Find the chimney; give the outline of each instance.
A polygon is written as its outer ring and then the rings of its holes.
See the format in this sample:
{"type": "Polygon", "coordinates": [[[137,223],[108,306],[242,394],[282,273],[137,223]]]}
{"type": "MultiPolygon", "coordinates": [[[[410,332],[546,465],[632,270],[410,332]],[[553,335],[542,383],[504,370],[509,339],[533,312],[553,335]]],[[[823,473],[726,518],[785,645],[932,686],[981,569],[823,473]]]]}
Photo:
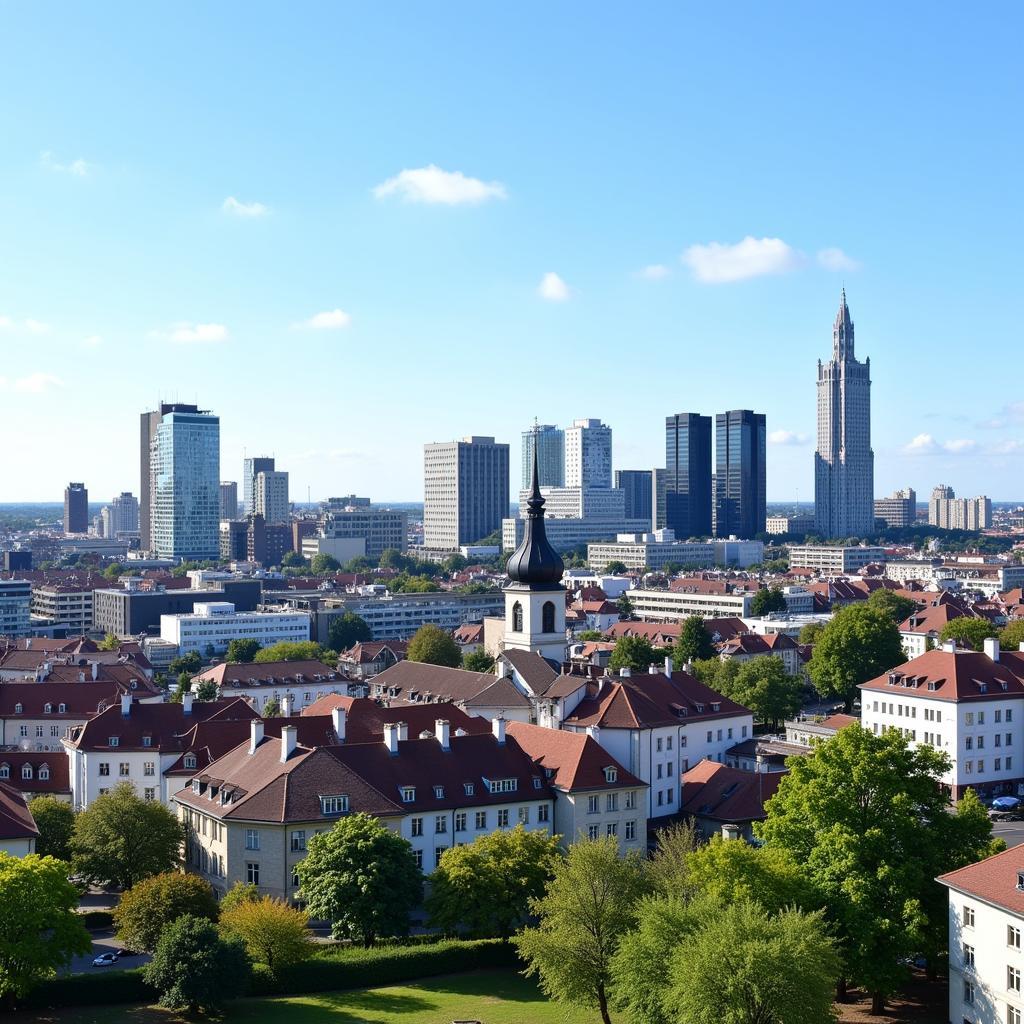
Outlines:
{"type": "Polygon", "coordinates": [[[450,724],[448,720],[438,719],[435,722],[435,735],[442,749],[445,751],[450,751],[450,724]]]}
{"type": "Polygon", "coordinates": [[[193,694],[191,691],[187,691],[183,694],[182,701],[183,711],[184,715],[191,715],[192,711],[193,698],[193,694]]]}
{"type": "Polygon", "coordinates": [[[132,702],[132,698],[131,694],[126,693],[121,695],[121,713],[123,717],[129,717],[132,702]]]}
{"type": "Polygon", "coordinates": [[[620,678],[625,678],[631,676],[631,669],[629,666],[625,666],[619,669],[619,674],[620,678]]]}
{"type": "Polygon", "coordinates": [[[692,660],[687,660],[683,667],[683,671],[688,674],[692,675],[694,671],[694,666],[692,660]]]}
{"type": "Polygon", "coordinates": [[[264,738],[264,724],[262,719],[257,718],[250,721],[250,732],[249,755],[254,754],[257,748],[264,738]]]}
{"type": "Polygon", "coordinates": [[[397,756],[398,752],[398,739],[399,731],[397,723],[384,723],[384,741],[390,755],[397,756]]]}
{"type": "Polygon", "coordinates": [[[996,638],[985,638],[983,649],[986,656],[994,662],[998,663],[1000,660],[1000,641],[996,638]]]}
{"type": "Polygon", "coordinates": [[[79,682],[84,684],[85,680],[85,675],[84,671],[80,671],[79,674],[79,682]]]}
{"type": "Polygon", "coordinates": [[[281,749],[280,758],[282,763],[286,762],[295,751],[297,739],[297,730],[295,726],[284,726],[281,730],[281,749]]]}
{"type": "Polygon", "coordinates": [[[281,702],[281,711],[283,717],[291,717],[293,712],[293,703],[294,699],[291,693],[289,692],[283,695],[281,702]]]}
{"type": "Polygon", "coordinates": [[[671,656],[666,656],[664,660],[664,673],[666,677],[671,678],[673,673],[673,660],[671,656]]]}
{"type": "Polygon", "coordinates": [[[25,644],[25,650],[32,650],[32,638],[27,638],[25,644]]]}
{"type": "Polygon", "coordinates": [[[956,653],[957,649],[956,640],[949,640],[942,644],[942,650],[947,653],[956,653]]]}
{"type": "Polygon", "coordinates": [[[403,742],[408,740],[408,725],[404,722],[398,722],[399,737],[399,741],[403,742]]]}
{"type": "Polygon", "coordinates": [[[93,681],[96,681],[98,677],[98,668],[99,666],[98,662],[94,661],[91,664],[91,676],[93,681]]]}
{"type": "Polygon", "coordinates": [[[339,743],[344,743],[346,736],[346,723],[347,725],[346,711],[344,707],[339,706],[332,709],[332,724],[339,743]]]}
{"type": "Polygon", "coordinates": [[[656,665],[652,664],[648,666],[648,674],[651,675],[658,674],[658,669],[656,665]]]}
{"type": "Polygon", "coordinates": [[[740,837],[740,831],[739,826],[733,823],[727,823],[722,825],[722,831],[721,829],[722,838],[726,840],[738,840],[740,837]]]}
{"type": "Polygon", "coordinates": [[[506,722],[504,717],[500,715],[492,720],[492,733],[500,746],[505,744],[506,722]]]}

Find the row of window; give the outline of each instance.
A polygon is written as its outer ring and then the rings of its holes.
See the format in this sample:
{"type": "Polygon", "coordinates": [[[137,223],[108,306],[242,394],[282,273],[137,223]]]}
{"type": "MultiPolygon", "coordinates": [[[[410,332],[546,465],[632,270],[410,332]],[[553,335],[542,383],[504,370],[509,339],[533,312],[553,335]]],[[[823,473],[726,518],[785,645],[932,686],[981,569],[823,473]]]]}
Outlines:
{"type": "MultiPolygon", "coordinates": [[[[1007,964],[1006,973],[1006,991],[1017,994],[1021,994],[1021,970],[1007,964]]],[[[963,1002],[972,1006],[975,1000],[976,988],[974,981],[965,979],[963,983],[963,1002]]],[[[965,961],[965,968],[973,970],[974,964],[972,947],[964,947],[971,950],[972,959],[969,964],[965,961]]]]}
{"type": "MultiPolygon", "coordinates": [[[[24,724],[19,727],[19,738],[27,738],[29,735],[29,726],[24,724]]],[[[60,726],[54,725],[49,727],[49,733],[51,737],[56,738],[60,737],[60,726]]],[[[36,725],[34,728],[35,738],[42,738],[44,735],[45,726],[41,725],[36,725]]]]}
{"type": "MultiPolygon", "coordinates": [[[[152,787],[148,787],[144,789],[143,799],[151,802],[156,800],[156,789],[152,787]]],[[[100,787],[98,790],[98,795],[101,796],[106,794],[109,792],[109,788],[105,787],[100,787]]]]}
{"type": "MultiPolygon", "coordinates": [[[[22,765],[21,772],[21,779],[26,780],[31,780],[35,773],[32,765],[27,763],[22,765]]],[[[48,765],[44,763],[38,770],[38,779],[41,781],[47,781],[50,777],[50,770],[48,765]]],[[[10,765],[3,762],[0,766],[0,779],[7,779],[11,777],[10,769],[10,765]]]]}
{"type": "MultiPolygon", "coordinates": [[[[110,776],[111,772],[111,763],[106,761],[98,762],[98,772],[99,776],[104,777],[110,776]]],[[[118,775],[123,778],[131,775],[131,765],[127,762],[120,762],[118,766],[118,775]]],[[[155,776],[155,762],[148,761],[143,763],[143,772],[144,776],[155,776]]]]}
{"type": "MultiPolygon", "coordinates": [[[[966,760],[962,763],[964,774],[972,774],[975,770],[975,764],[977,773],[983,773],[986,769],[986,763],[984,759],[979,759],[975,762],[971,760],[966,760]]],[[[993,760],[993,771],[1012,770],[1012,757],[1008,756],[1004,758],[996,757],[993,760]]]]}
{"type": "MultiPolygon", "coordinates": [[[[488,792],[492,794],[512,793],[518,791],[518,778],[505,778],[493,780],[487,779],[483,780],[488,792]]],[[[415,786],[401,786],[400,791],[402,802],[407,803],[415,803],[417,790],[415,786]]],[[[445,799],[445,787],[441,785],[433,785],[433,795],[435,799],[441,800],[445,799]]],[[[470,797],[475,795],[475,782],[463,782],[464,796],[470,797]]],[[[538,777],[533,777],[533,787],[536,791],[542,788],[542,780],[538,777]]]]}
{"type": "MultiPolygon", "coordinates": [[[[977,736],[966,736],[964,739],[965,750],[970,750],[975,749],[980,750],[985,748],[985,736],[979,735],[977,736]]],[[[996,733],[993,738],[993,745],[997,748],[1003,746],[1004,735],[996,733]]],[[[1005,746],[1012,746],[1012,733],[1005,733],[1005,746]]]]}
{"type": "MultiPolygon", "coordinates": [[[[610,793],[605,795],[605,811],[610,812],[617,812],[619,808],[619,793],[610,793]]],[[[594,814],[600,813],[601,806],[601,799],[599,794],[588,795],[587,814],[594,814]]],[[[623,805],[626,810],[634,809],[637,804],[637,796],[636,791],[628,791],[624,793],[623,805]]]]}
{"type": "MultiPolygon", "coordinates": [[[[1006,928],[1006,945],[1017,950],[1021,950],[1021,929],[1017,926],[1008,924],[1006,928]]],[[[964,928],[974,929],[975,924],[975,909],[971,906],[965,904],[962,910],[962,923],[964,928]]],[[[964,944],[966,964],[967,951],[970,950],[970,966],[974,965],[974,950],[972,946],[964,944]]]]}
{"type": "MultiPolygon", "coordinates": [[[[51,703],[45,703],[43,709],[43,714],[54,714],[54,705],[51,703]]],[[[14,714],[24,714],[23,703],[17,702],[14,707],[14,714]]],[[[67,713],[67,707],[64,702],[57,705],[57,713],[67,713]]]]}
{"type": "MultiPolygon", "coordinates": [[[[455,812],[453,819],[453,828],[456,833],[468,831],[468,812],[455,812]]],[[[420,837],[424,835],[425,818],[421,816],[410,817],[410,833],[412,837],[420,837]]],[[[496,812],[497,828],[508,828],[511,823],[511,812],[509,808],[498,808],[496,812]]],[[[488,810],[479,810],[474,812],[474,830],[486,830],[488,826],[488,810]]],[[[433,819],[434,826],[433,830],[434,834],[446,834],[448,830],[448,815],[436,815],[433,819]]],[[[541,804],[537,809],[536,821],[540,824],[548,823],[550,819],[550,804],[541,804]]],[[[528,825],[531,819],[530,806],[519,806],[517,819],[520,824],[528,825]]]]}

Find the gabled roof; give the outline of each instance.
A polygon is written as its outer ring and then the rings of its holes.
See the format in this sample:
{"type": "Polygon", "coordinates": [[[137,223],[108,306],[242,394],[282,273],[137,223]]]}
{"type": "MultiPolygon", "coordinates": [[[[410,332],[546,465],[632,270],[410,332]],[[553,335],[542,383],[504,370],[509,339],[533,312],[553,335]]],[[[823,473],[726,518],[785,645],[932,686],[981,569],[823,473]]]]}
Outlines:
{"type": "Polygon", "coordinates": [[[860,723],[860,719],[855,716],[839,713],[825,717],[821,722],[816,723],[819,729],[830,729],[837,732],[842,729],[860,723]]]}
{"type": "Polygon", "coordinates": [[[534,652],[510,649],[505,651],[499,656],[499,660],[505,660],[529,688],[537,695],[543,694],[559,675],[559,668],[540,655],[534,652]]]}
{"type": "Polygon", "coordinates": [[[770,654],[770,649],[765,637],[751,633],[747,633],[736,636],[720,645],[721,654],[728,657],[747,655],[753,656],[770,654]]]}
{"type": "Polygon", "coordinates": [[[627,770],[586,733],[576,733],[510,721],[506,728],[532,760],[542,767],[554,788],[569,792],[588,790],[615,789],[626,787],[647,787],[647,785],[627,770]],[[615,772],[615,780],[609,782],[605,771],[610,768],[615,772]]]}
{"type": "MultiPolygon", "coordinates": [[[[455,705],[420,704],[384,706],[368,698],[357,698],[340,695],[326,695],[302,711],[298,719],[289,720],[296,725],[313,716],[331,722],[331,712],[335,707],[346,709],[346,743],[382,742],[385,724],[406,723],[410,738],[418,738],[422,731],[434,731],[436,722],[439,718],[449,721],[452,733],[461,728],[469,733],[490,733],[491,727],[487,720],[477,716],[467,714],[455,705]]],[[[304,738],[300,728],[299,742],[314,746],[304,738]]]]}
{"type": "Polygon", "coordinates": [[[341,660],[358,664],[367,664],[377,661],[385,650],[391,651],[397,661],[403,659],[407,652],[408,642],[401,640],[390,640],[386,641],[368,641],[358,642],[349,649],[341,653],[341,660]]]}
{"type": "Polygon", "coordinates": [[[7,765],[9,769],[9,777],[3,781],[16,790],[37,794],[47,794],[58,795],[71,793],[69,762],[64,750],[50,751],[34,751],[8,750],[0,752],[0,765],[7,765]],[[28,779],[22,779],[22,769],[25,764],[31,765],[32,777],[28,779]],[[49,778],[43,779],[39,778],[40,769],[45,765],[49,771],[49,778]]]}
{"type": "Polygon", "coordinates": [[[980,899],[1020,916],[1024,916],[1024,891],[1018,888],[1020,872],[1024,872],[1024,846],[1016,846],[978,862],[939,876],[937,880],[948,887],[980,899]]]}
{"type": "Polygon", "coordinates": [[[38,683],[0,682],[0,718],[44,718],[81,720],[98,714],[104,707],[119,706],[121,694],[130,692],[115,682],[96,682],[88,681],[83,683],[75,682],[46,682],[38,683]],[[63,704],[66,711],[60,712],[59,707],[63,704]],[[51,708],[50,712],[45,711],[47,703],[51,708]],[[16,711],[20,704],[22,711],[16,711]]]}
{"type": "Polygon", "coordinates": [[[682,788],[680,810],[686,814],[723,822],[740,823],[763,820],[766,816],[763,804],[775,794],[786,771],[770,772],[748,772],[706,759],[682,775],[682,788]]]}
{"type": "Polygon", "coordinates": [[[216,665],[192,677],[193,682],[212,681],[218,685],[235,688],[268,685],[281,685],[298,682],[297,676],[302,676],[304,682],[314,683],[335,680],[340,681],[342,677],[337,671],[319,661],[311,660],[258,663],[235,662],[216,665]]]}
{"type": "Polygon", "coordinates": [[[961,617],[965,617],[969,614],[957,604],[949,601],[935,600],[914,612],[898,626],[900,633],[932,635],[937,636],[948,622],[961,617]]]}
{"type": "Polygon", "coordinates": [[[0,840],[31,839],[38,837],[39,831],[28,807],[27,802],[21,792],[4,782],[0,782],[0,840]]]}
{"type": "Polygon", "coordinates": [[[529,700],[507,679],[498,679],[490,672],[479,673],[454,668],[404,660],[388,668],[369,681],[373,692],[394,700],[417,702],[450,702],[463,704],[468,707],[513,707],[528,706],[529,700]]]}
{"type": "Polygon", "coordinates": [[[861,685],[862,690],[898,693],[901,697],[914,696],[948,701],[987,700],[1007,695],[1024,696],[1024,655],[1019,652],[1002,652],[997,663],[983,653],[963,650],[949,651],[938,649],[923,654],[861,685]]]}

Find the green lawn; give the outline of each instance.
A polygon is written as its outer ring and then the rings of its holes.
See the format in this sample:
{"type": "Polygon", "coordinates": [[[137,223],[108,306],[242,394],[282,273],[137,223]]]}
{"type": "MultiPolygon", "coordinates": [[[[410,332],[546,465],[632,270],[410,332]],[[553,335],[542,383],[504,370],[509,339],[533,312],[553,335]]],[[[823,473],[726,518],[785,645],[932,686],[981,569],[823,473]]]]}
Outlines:
{"type": "MultiPolygon", "coordinates": [[[[433,978],[422,983],[356,991],[239,1001],[230,1005],[224,1024],[391,1024],[450,1024],[454,1020],[478,1020],[485,1024],[592,1024],[600,1020],[597,1011],[581,1011],[548,1001],[532,982],[512,972],[492,971],[433,978]]],[[[67,1011],[54,1014],[12,1015],[11,1024],[52,1021],[61,1024],[175,1024],[182,1018],[151,1007],[119,1007],[67,1011]]]]}

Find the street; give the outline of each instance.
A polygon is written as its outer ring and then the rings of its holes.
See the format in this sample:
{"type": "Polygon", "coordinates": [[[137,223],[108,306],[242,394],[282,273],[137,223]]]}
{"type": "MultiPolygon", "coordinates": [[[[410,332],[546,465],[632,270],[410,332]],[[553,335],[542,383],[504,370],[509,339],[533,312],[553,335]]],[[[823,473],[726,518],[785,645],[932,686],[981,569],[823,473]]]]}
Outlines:
{"type": "Polygon", "coordinates": [[[995,822],[992,829],[993,835],[1003,839],[1006,843],[1008,847],[1014,847],[1024,843],[1024,821],[1016,822],[995,822]]]}
{"type": "Polygon", "coordinates": [[[102,953],[113,951],[121,947],[112,930],[108,929],[92,933],[92,951],[87,955],[73,957],[68,973],[85,973],[109,971],[117,969],[136,967],[146,963],[152,958],[147,954],[141,954],[137,956],[123,958],[114,964],[102,967],[93,966],[93,959],[102,953]]]}

